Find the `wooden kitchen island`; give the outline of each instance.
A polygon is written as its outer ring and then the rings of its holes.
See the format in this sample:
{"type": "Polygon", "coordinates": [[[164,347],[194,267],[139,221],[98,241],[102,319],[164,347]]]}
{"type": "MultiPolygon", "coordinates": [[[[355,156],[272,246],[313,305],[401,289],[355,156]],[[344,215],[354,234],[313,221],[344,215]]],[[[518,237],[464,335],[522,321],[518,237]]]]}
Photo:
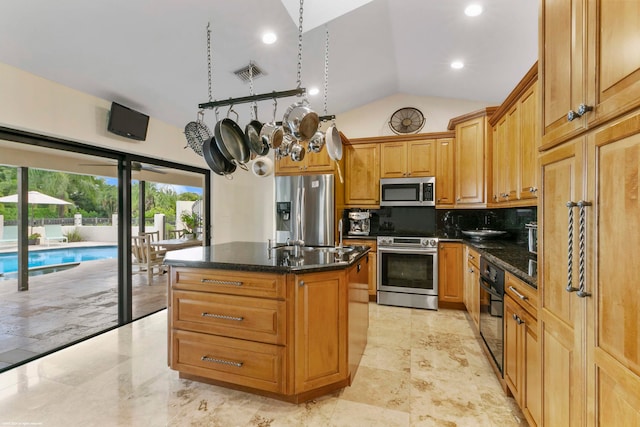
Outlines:
{"type": "Polygon", "coordinates": [[[347,253],[336,252],[331,248],[312,248],[295,251],[290,247],[270,249],[264,243],[235,242],[225,244],[185,249],[169,252],[164,262],[169,266],[168,315],[168,364],[183,378],[246,391],[296,403],[315,398],[351,384],[367,342],[368,316],[368,247],[355,247],[347,253]]]}

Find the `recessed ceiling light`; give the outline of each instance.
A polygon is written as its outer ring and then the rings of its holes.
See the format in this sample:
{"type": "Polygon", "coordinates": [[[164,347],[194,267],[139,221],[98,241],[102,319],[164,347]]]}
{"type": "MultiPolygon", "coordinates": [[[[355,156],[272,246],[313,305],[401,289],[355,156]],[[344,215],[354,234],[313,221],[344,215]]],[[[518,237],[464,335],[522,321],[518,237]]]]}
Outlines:
{"type": "Polygon", "coordinates": [[[454,69],[461,69],[464,67],[464,63],[461,61],[454,61],[449,65],[454,69]]]}
{"type": "Polygon", "coordinates": [[[468,16],[473,17],[477,16],[481,14],[483,10],[482,6],[478,4],[470,4],[470,5],[466,7],[464,13],[468,16]]]}
{"type": "Polygon", "coordinates": [[[313,87],[309,89],[308,93],[312,96],[317,95],[319,93],[319,89],[317,87],[313,87]]]}
{"type": "Polygon", "coordinates": [[[262,39],[263,43],[268,44],[274,44],[277,39],[277,37],[275,33],[271,32],[267,32],[263,34],[262,39]]]}

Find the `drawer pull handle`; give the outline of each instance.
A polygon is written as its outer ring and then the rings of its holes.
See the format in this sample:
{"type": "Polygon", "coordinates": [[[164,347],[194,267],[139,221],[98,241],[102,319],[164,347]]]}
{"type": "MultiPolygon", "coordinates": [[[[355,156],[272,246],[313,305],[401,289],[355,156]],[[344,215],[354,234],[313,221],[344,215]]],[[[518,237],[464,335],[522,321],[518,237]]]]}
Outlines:
{"type": "Polygon", "coordinates": [[[220,285],[225,285],[242,286],[244,282],[234,281],[217,280],[213,279],[201,279],[201,283],[215,284],[220,285]]]}
{"type": "Polygon", "coordinates": [[[203,312],[201,315],[203,317],[211,317],[219,319],[230,320],[239,321],[243,321],[244,318],[242,317],[231,316],[218,314],[212,313],[203,312]]]}
{"type": "Polygon", "coordinates": [[[239,368],[243,366],[243,362],[238,362],[225,360],[221,359],[211,358],[207,356],[203,356],[202,355],[201,360],[207,362],[220,364],[238,367],[239,368]]]}
{"type": "Polygon", "coordinates": [[[524,301],[528,299],[528,297],[518,292],[513,286],[509,286],[509,290],[510,290],[518,296],[518,298],[524,301]]]}

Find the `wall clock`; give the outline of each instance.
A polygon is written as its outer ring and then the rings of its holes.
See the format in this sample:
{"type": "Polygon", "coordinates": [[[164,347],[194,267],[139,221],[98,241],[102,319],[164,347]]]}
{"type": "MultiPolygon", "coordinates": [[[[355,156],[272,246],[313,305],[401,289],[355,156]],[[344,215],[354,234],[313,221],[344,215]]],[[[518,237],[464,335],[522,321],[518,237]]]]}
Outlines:
{"type": "Polygon", "coordinates": [[[389,126],[394,133],[401,134],[416,133],[421,130],[425,123],[425,118],[421,111],[413,107],[405,107],[393,112],[389,121],[389,126]]]}

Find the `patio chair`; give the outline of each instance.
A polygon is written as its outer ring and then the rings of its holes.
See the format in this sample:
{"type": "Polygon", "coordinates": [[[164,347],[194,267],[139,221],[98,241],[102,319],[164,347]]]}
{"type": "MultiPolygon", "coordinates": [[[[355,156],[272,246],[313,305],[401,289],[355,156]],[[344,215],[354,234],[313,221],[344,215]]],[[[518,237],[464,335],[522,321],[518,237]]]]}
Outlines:
{"type": "Polygon", "coordinates": [[[0,239],[0,243],[5,243],[10,244],[17,243],[18,237],[18,233],[17,226],[13,226],[9,225],[10,226],[4,226],[3,228],[3,232],[2,239],[0,239]]]}
{"type": "Polygon", "coordinates": [[[62,243],[68,243],[67,237],[63,235],[62,226],[58,224],[53,224],[49,225],[45,225],[45,235],[43,238],[49,247],[51,241],[56,241],[62,243]]]}
{"type": "Polygon", "coordinates": [[[153,275],[159,275],[165,273],[165,266],[163,265],[164,255],[166,254],[166,250],[162,249],[157,249],[150,244],[152,237],[146,233],[138,236],[132,236],[132,256],[133,254],[132,266],[138,267],[138,271],[135,271],[134,274],[146,272],[148,279],[148,285],[151,285],[153,275]]]}

